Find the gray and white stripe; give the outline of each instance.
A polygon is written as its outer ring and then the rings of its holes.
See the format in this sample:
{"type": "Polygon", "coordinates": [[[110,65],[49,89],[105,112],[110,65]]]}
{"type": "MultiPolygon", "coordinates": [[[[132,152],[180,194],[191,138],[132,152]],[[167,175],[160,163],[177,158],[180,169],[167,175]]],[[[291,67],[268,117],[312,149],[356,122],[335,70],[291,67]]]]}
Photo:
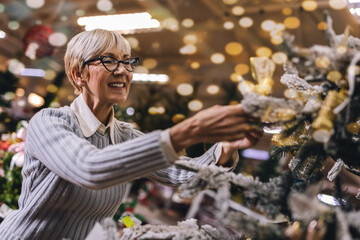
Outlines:
{"type": "MultiPolygon", "coordinates": [[[[27,239],[84,239],[96,222],[104,218],[113,216],[120,205],[126,189],[126,183],[139,177],[146,176],[156,181],[175,186],[189,179],[194,173],[178,169],[170,164],[165,155],[159,140],[161,131],[157,131],[144,135],[140,132],[119,121],[115,120],[115,144],[111,146],[109,132],[102,135],[97,132],[88,138],[83,135],[74,112],[68,106],[57,109],[45,109],[35,115],[30,122],[26,142],[22,191],[19,201],[20,208],[6,217],[0,225],[0,239],[22,240],[27,239]]],[[[202,156],[191,160],[205,164],[209,164],[215,161],[214,146],[202,156]]]]}

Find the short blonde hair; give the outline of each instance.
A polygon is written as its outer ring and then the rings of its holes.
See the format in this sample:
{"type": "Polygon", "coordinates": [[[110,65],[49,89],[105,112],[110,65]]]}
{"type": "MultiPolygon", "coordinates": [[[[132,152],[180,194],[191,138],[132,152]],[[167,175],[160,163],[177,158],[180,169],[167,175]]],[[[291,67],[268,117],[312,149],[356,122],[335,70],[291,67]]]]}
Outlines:
{"type": "Polygon", "coordinates": [[[75,90],[75,94],[81,94],[81,87],[77,85],[75,79],[74,80],[71,73],[74,69],[74,71],[79,72],[88,77],[88,73],[87,68],[83,68],[83,63],[88,60],[95,58],[104,53],[113,50],[115,47],[121,53],[131,54],[131,48],[127,40],[119,33],[114,31],[110,31],[101,29],[96,29],[94,30],[82,32],[76,35],[68,42],[66,52],[64,57],[65,71],[70,82],[73,86],[75,90]]]}

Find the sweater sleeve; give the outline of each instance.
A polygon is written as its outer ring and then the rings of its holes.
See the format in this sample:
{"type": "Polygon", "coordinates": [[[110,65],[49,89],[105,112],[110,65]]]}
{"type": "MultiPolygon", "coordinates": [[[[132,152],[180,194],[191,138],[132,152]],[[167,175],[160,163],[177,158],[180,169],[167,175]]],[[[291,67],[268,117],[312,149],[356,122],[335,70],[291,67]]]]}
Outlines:
{"type": "MultiPolygon", "coordinates": [[[[188,181],[197,173],[179,168],[174,165],[167,168],[159,170],[147,176],[149,179],[171,186],[178,186],[183,183],[188,181]]],[[[202,155],[196,158],[192,158],[184,156],[180,156],[178,160],[184,160],[193,161],[199,164],[208,165],[216,163],[215,149],[217,148],[218,143],[214,145],[207,151],[202,155]]]]}
{"type": "Polygon", "coordinates": [[[119,144],[111,145],[102,149],[98,148],[85,139],[78,136],[73,129],[73,119],[70,114],[58,109],[46,109],[37,113],[30,121],[26,142],[27,153],[33,158],[37,159],[53,172],[62,178],[77,185],[92,189],[101,189],[115,185],[138,178],[160,169],[170,166],[170,164],[165,157],[159,141],[160,132],[156,131],[119,144]]]}
{"type": "MultiPolygon", "coordinates": [[[[174,165],[167,168],[159,170],[150,174],[146,177],[154,181],[167,185],[174,187],[178,186],[190,180],[197,173],[179,168],[174,165]]],[[[204,154],[200,156],[195,158],[191,158],[186,156],[180,156],[175,160],[182,160],[193,161],[199,164],[208,165],[212,164],[216,164],[220,155],[221,151],[221,143],[216,143],[208,150],[204,154]],[[219,146],[220,148],[220,154],[219,151],[219,146]]],[[[143,133],[136,130],[132,130],[133,137],[138,137],[143,135],[143,133]]],[[[163,150],[165,153],[175,151],[172,149],[163,150]]],[[[163,148],[169,148],[171,143],[163,145],[163,148]]],[[[164,140],[166,141],[170,141],[170,138],[164,140]]],[[[169,161],[174,162],[174,158],[169,161]]],[[[171,156],[173,154],[166,154],[171,156]]]]}

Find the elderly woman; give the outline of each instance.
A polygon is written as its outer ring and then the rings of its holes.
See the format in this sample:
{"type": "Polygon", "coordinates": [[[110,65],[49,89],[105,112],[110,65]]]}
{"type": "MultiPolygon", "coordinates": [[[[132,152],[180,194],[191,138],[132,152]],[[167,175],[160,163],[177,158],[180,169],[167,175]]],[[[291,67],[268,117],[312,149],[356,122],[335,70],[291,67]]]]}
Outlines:
{"type": "Polygon", "coordinates": [[[248,123],[248,117],[243,112],[241,106],[215,106],[201,112],[167,130],[144,134],[132,128],[131,124],[121,122],[114,118],[113,104],[123,102],[127,99],[134,69],[139,62],[138,58],[132,57],[129,44],[121,35],[115,32],[98,29],[76,35],[68,44],[64,60],[67,75],[79,96],[70,105],[56,109],[45,109],[37,113],[30,122],[26,141],[22,191],[19,201],[19,209],[9,214],[0,226],[0,239],[84,239],[97,221],[113,216],[120,205],[126,189],[126,183],[139,177],[147,177],[156,181],[175,186],[189,179],[194,173],[175,168],[172,163],[179,158],[176,153],[182,149],[199,142],[214,142],[227,141],[215,145],[202,156],[189,160],[204,164],[229,164],[236,149],[248,147],[255,143],[261,134],[258,130],[252,130],[248,123]]]}

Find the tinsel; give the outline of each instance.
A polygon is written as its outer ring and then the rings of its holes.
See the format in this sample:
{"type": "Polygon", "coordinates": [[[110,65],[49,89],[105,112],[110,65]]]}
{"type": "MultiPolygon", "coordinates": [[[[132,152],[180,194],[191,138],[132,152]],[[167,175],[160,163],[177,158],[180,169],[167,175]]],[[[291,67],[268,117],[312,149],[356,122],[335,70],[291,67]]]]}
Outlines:
{"type": "MultiPolygon", "coordinates": [[[[282,131],[278,134],[273,136],[273,142],[278,147],[292,147],[286,150],[295,156],[290,164],[295,177],[307,181],[320,171],[326,158],[330,157],[335,160],[341,159],[345,170],[360,176],[360,123],[358,123],[360,116],[360,83],[357,63],[360,59],[360,39],[350,36],[348,27],[344,34],[336,35],[332,27],[332,20],[326,12],[325,16],[328,24],[325,34],[328,46],[316,45],[310,48],[299,48],[294,45],[295,38],[289,34],[284,34],[284,40],[280,47],[288,56],[288,61],[284,66],[285,73],[281,78],[281,83],[287,86],[291,93],[291,99],[277,98],[250,93],[244,95],[242,103],[244,110],[253,116],[261,118],[265,125],[282,126],[282,131]],[[285,120],[278,110],[283,108],[291,110],[287,112],[285,120]],[[302,130],[305,125],[306,131],[302,130]]],[[[333,179],[336,175],[335,167],[329,175],[329,179],[333,179]]]]}
{"type": "Polygon", "coordinates": [[[293,112],[299,112],[302,108],[302,103],[297,101],[291,100],[285,100],[281,98],[270,97],[250,92],[244,96],[244,98],[242,101],[242,105],[245,112],[251,113],[252,116],[262,118],[262,122],[282,122],[283,120],[279,115],[279,111],[284,110],[282,109],[287,109],[293,112]]]}
{"type": "Polygon", "coordinates": [[[152,225],[148,224],[144,225],[141,225],[136,228],[127,228],[122,231],[122,236],[118,239],[123,240],[135,239],[139,240],[164,239],[181,240],[185,239],[192,240],[225,240],[215,228],[209,225],[202,225],[200,228],[197,224],[197,219],[189,219],[184,221],[180,222],[176,226],[164,225],[152,225]]]}

